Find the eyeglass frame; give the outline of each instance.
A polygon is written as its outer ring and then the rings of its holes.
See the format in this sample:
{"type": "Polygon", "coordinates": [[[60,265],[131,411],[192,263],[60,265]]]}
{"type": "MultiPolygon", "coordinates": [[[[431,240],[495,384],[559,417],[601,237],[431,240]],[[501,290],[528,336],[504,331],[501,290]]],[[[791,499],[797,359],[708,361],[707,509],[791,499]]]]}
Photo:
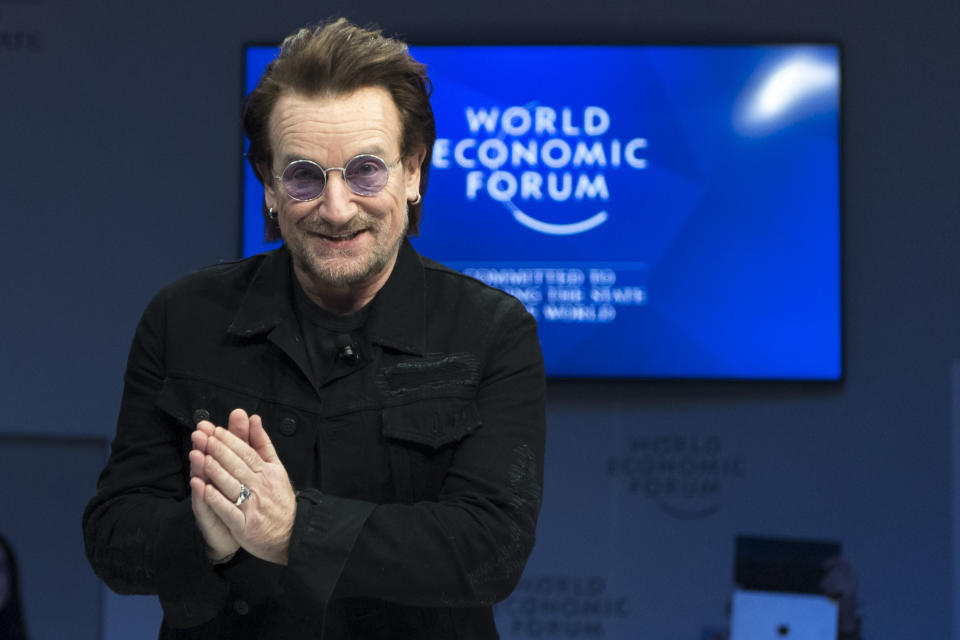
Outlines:
{"type": "Polygon", "coordinates": [[[343,167],[333,167],[325,168],[315,161],[307,159],[299,159],[293,160],[287,164],[279,175],[273,174],[274,178],[283,186],[283,190],[290,199],[300,202],[310,202],[321,197],[325,191],[328,181],[327,172],[332,171],[340,171],[345,184],[353,194],[363,197],[371,197],[377,195],[386,188],[386,183],[377,191],[371,194],[363,194],[355,191],[345,177],[345,170],[348,165],[359,158],[373,158],[380,161],[386,168],[388,172],[387,183],[393,170],[401,161],[403,156],[398,157],[396,161],[388,164],[384,159],[374,154],[361,153],[349,159],[343,167]],[[286,187],[282,177],[289,167],[298,163],[306,163],[314,166],[319,169],[324,179],[323,188],[314,198],[304,199],[297,198],[290,194],[286,187]]]}

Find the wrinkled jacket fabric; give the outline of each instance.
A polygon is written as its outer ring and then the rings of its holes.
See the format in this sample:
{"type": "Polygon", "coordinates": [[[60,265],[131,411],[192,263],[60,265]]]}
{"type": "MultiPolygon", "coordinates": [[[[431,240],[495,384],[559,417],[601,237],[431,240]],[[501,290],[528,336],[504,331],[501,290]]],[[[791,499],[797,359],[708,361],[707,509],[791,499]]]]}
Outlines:
{"type": "Polygon", "coordinates": [[[162,290],[148,306],[137,329],[129,357],[116,437],[110,458],[83,519],[87,555],[97,575],[118,593],[158,593],[164,614],[160,638],[363,638],[496,639],[491,605],[511,593],[532,548],[541,497],[544,436],[544,370],[534,321],[516,299],[420,256],[406,241],[390,278],[372,302],[355,364],[340,362],[325,380],[313,380],[293,304],[293,274],[286,249],[204,269],[162,290]],[[241,552],[226,565],[210,565],[190,506],[188,453],[195,424],[205,418],[225,427],[230,410],[238,407],[260,415],[297,492],[297,509],[286,566],[274,565],[241,552]]]}

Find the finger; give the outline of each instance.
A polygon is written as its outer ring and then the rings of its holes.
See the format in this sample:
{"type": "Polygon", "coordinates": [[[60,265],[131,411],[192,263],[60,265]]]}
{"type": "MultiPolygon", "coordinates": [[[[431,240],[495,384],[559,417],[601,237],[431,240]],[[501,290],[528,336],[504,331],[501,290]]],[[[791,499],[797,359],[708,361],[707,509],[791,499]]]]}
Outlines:
{"type": "Polygon", "coordinates": [[[198,521],[202,519],[205,514],[209,512],[209,507],[205,502],[203,497],[206,483],[197,477],[193,477],[190,481],[191,497],[191,504],[198,521]]]}
{"type": "Polygon", "coordinates": [[[194,449],[204,453],[206,452],[206,444],[208,440],[208,436],[200,430],[196,430],[191,433],[191,441],[194,449]]]}
{"type": "Polygon", "coordinates": [[[214,433],[214,437],[207,443],[208,452],[216,457],[230,472],[242,472],[238,465],[240,462],[245,467],[255,472],[259,471],[262,466],[263,462],[257,452],[235,435],[219,426],[214,433]]]}
{"type": "Polygon", "coordinates": [[[236,476],[232,474],[221,465],[216,459],[211,456],[206,456],[204,463],[204,470],[206,474],[208,484],[211,484],[219,490],[224,496],[234,502],[239,495],[241,484],[247,484],[236,476]]]}
{"type": "Polygon", "coordinates": [[[242,532],[245,521],[245,517],[242,511],[233,502],[229,500],[214,486],[207,484],[203,496],[204,501],[213,513],[220,519],[236,538],[238,533],[242,532]]]}
{"type": "Polygon", "coordinates": [[[206,476],[204,470],[204,455],[199,449],[194,449],[188,454],[188,458],[190,467],[190,474],[191,478],[198,478],[205,482],[206,480],[206,476]]]}
{"type": "Polygon", "coordinates": [[[269,463],[278,462],[279,458],[271,441],[263,426],[261,416],[254,414],[250,419],[250,444],[262,460],[269,463]]]}
{"type": "Polygon", "coordinates": [[[190,483],[192,508],[197,526],[206,543],[207,551],[207,556],[210,560],[221,561],[232,556],[237,550],[238,544],[229,528],[211,508],[205,499],[207,484],[198,478],[192,478],[190,483]]]}
{"type": "Polygon", "coordinates": [[[249,443],[249,418],[244,410],[239,408],[233,410],[230,414],[228,424],[229,432],[237,436],[237,438],[245,443],[249,443]]]}
{"type": "Polygon", "coordinates": [[[207,445],[207,452],[217,458],[224,467],[235,474],[244,474],[244,477],[249,477],[249,473],[255,473],[261,470],[263,463],[256,451],[229,431],[219,427],[215,431],[214,437],[209,439],[207,445]]]}
{"type": "MultiPolygon", "coordinates": [[[[206,484],[198,478],[193,478],[190,483],[191,493],[191,503],[198,526],[206,539],[208,535],[212,535],[219,527],[224,526],[216,514],[205,500],[206,484]]],[[[206,541],[210,544],[210,540],[206,541]]]]}
{"type": "Polygon", "coordinates": [[[196,424],[196,429],[200,431],[208,436],[212,435],[215,428],[215,425],[211,422],[207,420],[202,420],[196,424]]]}

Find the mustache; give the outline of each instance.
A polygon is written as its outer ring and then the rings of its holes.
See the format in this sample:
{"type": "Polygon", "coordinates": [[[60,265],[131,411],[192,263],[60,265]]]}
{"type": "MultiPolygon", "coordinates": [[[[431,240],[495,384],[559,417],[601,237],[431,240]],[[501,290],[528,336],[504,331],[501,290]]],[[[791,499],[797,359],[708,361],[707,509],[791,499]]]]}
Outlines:
{"type": "Polygon", "coordinates": [[[332,224],[320,217],[304,217],[295,224],[300,230],[309,233],[330,236],[350,235],[368,229],[374,229],[377,227],[375,219],[363,214],[357,214],[346,225],[336,225],[332,224]]]}

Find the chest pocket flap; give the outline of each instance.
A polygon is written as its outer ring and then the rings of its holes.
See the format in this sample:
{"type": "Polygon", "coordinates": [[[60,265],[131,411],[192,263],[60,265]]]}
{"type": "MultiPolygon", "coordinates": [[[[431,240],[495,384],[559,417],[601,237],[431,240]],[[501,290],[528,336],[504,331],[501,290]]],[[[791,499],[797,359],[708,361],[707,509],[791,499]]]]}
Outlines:
{"type": "Polygon", "coordinates": [[[462,398],[439,398],[422,400],[409,404],[383,408],[382,434],[389,439],[402,440],[418,444],[436,450],[462,439],[480,425],[480,417],[476,403],[462,398]]]}

